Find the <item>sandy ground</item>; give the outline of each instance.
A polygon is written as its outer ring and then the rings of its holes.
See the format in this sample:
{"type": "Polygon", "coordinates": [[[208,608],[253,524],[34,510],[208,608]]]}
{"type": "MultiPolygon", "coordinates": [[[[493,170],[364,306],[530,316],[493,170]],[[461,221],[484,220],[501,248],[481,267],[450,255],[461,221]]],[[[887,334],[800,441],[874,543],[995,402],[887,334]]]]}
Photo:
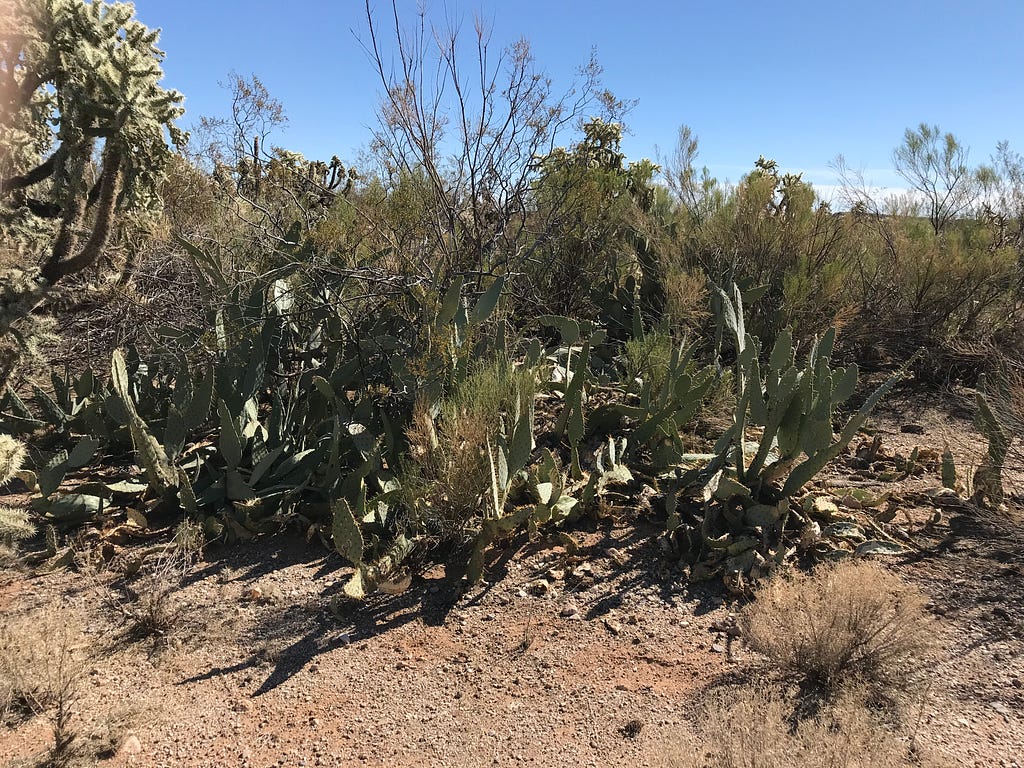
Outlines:
{"type": "MultiPolygon", "coordinates": [[[[162,635],[139,638],[127,632],[125,590],[134,583],[111,569],[78,568],[41,575],[10,568],[0,572],[0,623],[10,628],[55,617],[73,628],[73,656],[82,666],[74,700],[73,725],[100,765],[165,766],[657,766],[695,747],[694,723],[703,699],[725,680],[743,676],[759,661],[731,632],[731,619],[744,603],[715,583],[688,585],[658,547],[658,522],[628,518],[590,523],[570,533],[581,549],[574,557],[550,543],[520,540],[489,570],[484,585],[467,589],[463,580],[438,566],[417,577],[406,593],[353,603],[340,596],[349,571],[338,556],[294,536],[276,536],[244,546],[209,548],[165,600],[172,619],[162,635]]],[[[930,595],[930,609],[941,621],[944,651],[914,727],[921,746],[951,765],[1019,766],[1024,754],[1024,568],[1020,526],[997,514],[980,514],[964,505],[946,505],[941,522],[928,524],[936,510],[924,502],[939,480],[932,471],[888,485],[913,554],[889,560],[890,567],[930,595]]],[[[951,441],[960,462],[975,461],[980,447],[967,426],[938,413],[910,414],[926,434],[902,433],[906,413],[875,420],[890,453],[951,441]]],[[[21,765],[52,741],[51,719],[45,714],[16,719],[0,729],[0,765],[21,765]]],[[[840,459],[820,481],[825,485],[864,479],[840,459]]]]}

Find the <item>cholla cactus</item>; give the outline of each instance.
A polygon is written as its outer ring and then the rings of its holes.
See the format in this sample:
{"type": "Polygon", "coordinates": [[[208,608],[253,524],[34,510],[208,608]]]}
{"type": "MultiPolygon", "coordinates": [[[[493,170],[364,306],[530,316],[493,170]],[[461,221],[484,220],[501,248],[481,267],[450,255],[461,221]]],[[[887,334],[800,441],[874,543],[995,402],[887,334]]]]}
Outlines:
{"type": "Polygon", "coordinates": [[[0,505],[0,542],[7,544],[30,538],[36,533],[36,526],[30,521],[26,510],[12,508],[0,505]]]}
{"type": "MultiPolygon", "coordinates": [[[[0,148],[0,254],[7,263],[42,264],[0,276],[0,348],[31,355],[30,345],[38,333],[32,310],[54,284],[95,264],[110,240],[116,218],[135,220],[160,208],[156,190],[171,155],[170,143],[182,147],[187,137],[173,122],[183,114],[181,94],[161,88],[163,52],[156,47],[159,30],[149,30],[136,19],[132,3],[83,2],[79,0],[6,0],[0,3],[0,46],[11,65],[0,71],[0,148]]],[[[0,354],[0,391],[13,370],[13,363],[0,354]]]]}
{"type": "Polygon", "coordinates": [[[25,446],[19,441],[8,435],[0,435],[0,486],[6,485],[23,467],[26,455],[25,446]]]}

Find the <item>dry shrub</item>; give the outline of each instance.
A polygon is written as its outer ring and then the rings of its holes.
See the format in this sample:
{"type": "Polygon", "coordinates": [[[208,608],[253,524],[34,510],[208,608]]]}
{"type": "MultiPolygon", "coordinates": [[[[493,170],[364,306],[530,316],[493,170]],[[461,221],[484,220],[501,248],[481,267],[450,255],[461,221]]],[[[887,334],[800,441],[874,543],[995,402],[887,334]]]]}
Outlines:
{"type": "Polygon", "coordinates": [[[0,628],[0,721],[9,722],[25,716],[44,715],[49,718],[53,731],[54,742],[45,758],[48,766],[65,766],[75,761],[79,754],[79,737],[73,719],[73,709],[79,694],[79,685],[86,663],[81,628],[68,618],[70,612],[63,606],[56,606],[47,611],[6,621],[0,628]]]}
{"type": "Polygon", "coordinates": [[[666,273],[664,280],[665,300],[665,314],[669,316],[676,325],[686,330],[699,331],[708,317],[708,297],[707,278],[701,273],[696,273],[684,270],[674,270],[666,273]]]}
{"type": "Polygon", "coordinates": [[[181,616],[181,606],[176,598],[181,589],[184,578],[189,569],[201,555],[203,539],[201,527],[186,520],[178,526],[169,545],[144,557],[140,565],[128,561],[123,564],[126,568],[133,566],[138,568],[137,577],[130,583],[126,582],[122,593],[108,592],[110,605],[127,619],[127,634],[138,638],[149,637],[163,638],[171,632],[178,623],[181,616]]]}
{"type": "Polygon", "coordinates": [[[919,678],[936,638],[935,622],[925,610],[926,599],[918,590],[876,564],[868,562],[850,562],[832,566],[823,566],[808,574],[799,573],[773,578],[757,593],[755,601],[742,613],[741,628],[749,646],[764,654],[780,671],[835,689],[846,683],[865,682],[880,691],[904,688],[919,678]]]}
{"type": "Polygon", "coordinates": [[[943,764],[917,753],[909,740],[878,722],[855,690],[846,692],[818,711],[814,717],[800,720],[796,717],[798,702],[780,690],[768,688],[760,690],[746,689],[715,697],[700,716],[698,747],[680,745],[669,750],[662,764],[674,768],[897,768],[905,766],[939,766],[943,764]]]}

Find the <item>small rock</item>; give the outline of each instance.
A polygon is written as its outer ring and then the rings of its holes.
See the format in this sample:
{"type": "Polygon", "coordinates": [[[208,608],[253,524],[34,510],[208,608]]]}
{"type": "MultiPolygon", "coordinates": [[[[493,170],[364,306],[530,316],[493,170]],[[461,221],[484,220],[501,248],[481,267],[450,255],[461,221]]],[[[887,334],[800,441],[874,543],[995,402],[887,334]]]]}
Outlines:
{"type": "Polygon", "coordinates": [[[726,646],[721,643],[716,643],[712,645],[711,650],[716,653],[726,653],[726,646]]]}
{"type": "Polygon", "coordinates": [[[615,548],[609,548],[604,551],[605,555],[614,561],[617,565],[621,566],[625,565],[628,560],[627,556],[619,550],[615,548]]]}
{"type": "Polygon", "coordinates": [[[900,427],[900,432],[907,434],[925,434],[925,429],[922,425],[914,424],[905,424],[900,427]]]}
{"type": "Polygon", "coordinates": [[[527,585],[530,592],[537,596],[542,596],[551,592],[551,584],[547,579],[541,578],[542,579],[537,579],[531,582],[527,585]]]}
{"type": "Polygon", "coordinates": [[[122,742],[117,751],[116,756],[121,757],[136,755],[142,753],[142,747],[141,742],[135,734],[129,734],[122,742]]]}
{"type": "Polygon", "coordinates": [[[560,614],[559,614],[561,618],[572,619],[579,618],[580,614],[578,608],[574,606],[567,606],[561,610],[560,614]]]}
{"type": "Polygon", "coordinates": [[[617,636],[621,633],[622,629],[621,625],[616,621],[607,618],[602,622],[608,631],[617,636]]]}
{"type": "Polygon", "coordinates": [[[259,601],[265,599],[265,594],[262,588],[258,586],[254,586],[243,592],[243,599],[254,601],[259,601]]]}

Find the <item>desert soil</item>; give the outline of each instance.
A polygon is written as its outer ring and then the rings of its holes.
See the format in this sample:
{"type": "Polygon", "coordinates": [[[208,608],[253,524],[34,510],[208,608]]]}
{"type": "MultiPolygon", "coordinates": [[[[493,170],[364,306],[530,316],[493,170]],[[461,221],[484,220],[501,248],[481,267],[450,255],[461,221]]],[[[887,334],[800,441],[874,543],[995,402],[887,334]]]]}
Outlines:
{"type": "MultiPolygon", "coordinates": [[[[352,603],[340,593],[349,571],[338,556],[300,538],[278,535],[243,546],[209,547],[167,600],[174,619],[162,635],[139,638],[127,632],[125,590],[134,583],[115,569],[67,568],[43,575],[12,568],[0,572],[0,624],[57,616],[76,629],[74,652],[83,665],[72,721],[84,744],[95,733],[98,765],[167,766],[656,766],[695,747],[695,721],[704,698],[724,681],[744,675],[760,661],[733,636],[732,619],[745,603],[716,583],[688,585],[658,545],[659,522],[627,516],[570,532],[581,548],[575,556],[549,542],[519,541],[489,569],[484,585],[470,589],[439,566],[417,576],[405,593],[352,603]]],[[[911,554],[888,559],[887,564],[926,592],[942,627],[944,651],[914,727],[922,748],[953,766],[1009,766],[1024,765],[1024,565],[1020,523],[945,499],[939,522],[927,492],[940,486],[936,470],[889,483],[872,483],[842,458],[823,476],[821,484],[861,483],[889,492],[911,554]]],[[[907,455],[915,445],[941,450],[948,441],[962,467],[976,461],[983,447],[968,423],[940,410],[902,410],[875,417],[884,452],[907,455]],[[900,431],[909,421],[924,427],[924,434],[900,431]]],[[[44,750],[53,737],[49,718],[36,714],[0,727],[0,765],[18,765],[44,750]]]]}

